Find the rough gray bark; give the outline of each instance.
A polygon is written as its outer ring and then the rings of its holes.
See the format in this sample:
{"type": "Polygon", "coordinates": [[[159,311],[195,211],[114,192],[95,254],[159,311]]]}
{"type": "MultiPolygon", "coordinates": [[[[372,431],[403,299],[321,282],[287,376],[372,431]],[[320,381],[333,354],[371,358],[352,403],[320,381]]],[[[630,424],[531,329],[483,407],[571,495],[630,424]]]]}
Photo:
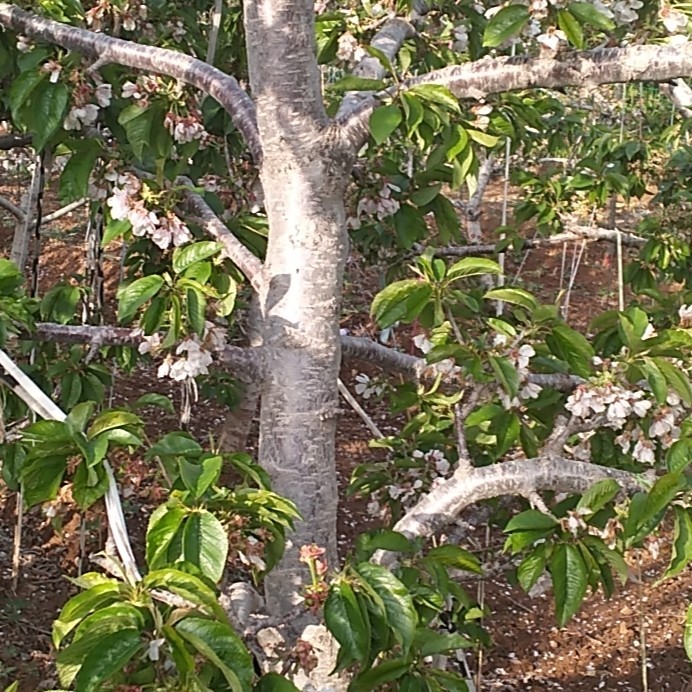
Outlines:
{"type": "Polygon", "coordinates": [[[262,390],[259,461],[271,475],[275,491],[294,500],[305,520],[299,521],[281,563],[267,578],[265,588],[269,613],[287,613],[299,599],[308,571],[297,559],[300,546],[315,543],[326,548],[330,567],[337,564],[336,526],[337,494],[334,444],[338,406],[337,381],[340,357],[338,322],[342,280],[348,244],[345,228],[344,192],[353,157],[337,153],[321,97],[320,75],[315,56],[313,3],[303,0],[254,0],[244,4],[251,88],[256,102],[258,126],[264,155],[260,171],[270,229],[260,300],[266,375],[262,390]]]}

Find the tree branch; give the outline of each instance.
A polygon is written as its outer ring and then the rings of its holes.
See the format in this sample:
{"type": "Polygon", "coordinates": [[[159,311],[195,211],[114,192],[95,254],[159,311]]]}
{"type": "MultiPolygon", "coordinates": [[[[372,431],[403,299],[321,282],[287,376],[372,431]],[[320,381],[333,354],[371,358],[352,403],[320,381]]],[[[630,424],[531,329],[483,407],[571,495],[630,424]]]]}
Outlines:
{"type": "Polygon", "coordinates": [[[1,208],[7,211],[11,214],[20,222],[24,221],[25,215],[23,210],[8,199],[0,195],[0,208],[1,208]]]}
{"type": "MultiPolygon", "coordinates": [[[[35,331],[30,334],[23,334],[22,338],[39,341],[52,341],[67,344],[92,344],[97,348],[107,346],[127,346],[136,347],[144,341],[144,335],[141,329],[133,329],[125,327],[82,325],[63,325],[51,323],[37,323],[35,331]]],[[[260,347],[248,348],[232,345],[227,345],[217,352],[219,362],[230,369],[239,370],[249,374],[257,376],[261,373],[262,365],[262,351],[260,347]]]]}
{"type": "MultiPolygon", "coordinates": [[[[341,336],[343,359],[362,360],[389,372],[400,373],[417,379],[426,378],[434,378],[438,373],[435,364],[428,364],[426,359],[397,351],[366,338],[359,337],[341,336]]],[[[542,374],[532,374],[528,376],[528,381],[543,387],[549,387],[562,391],[570,391],[585,381],[580,377],[558,373],[542,374]]]]}
{"type": "Polygon", "coordinates": [[[201,60],[170,50],[131,42],[63,24],[36,16],[10,4],[0,3],[0,26],[45,42],[58,45],[104,63],[113,63],[149,72],[170,76],[199,89],[217,100],[229,114],[243,137],[256,163],[260,163],[262,155],[253,102],[235,79],[201,60]]]}
{"type": "MultiPolygon", "coordinates": [[[[410,538],[430,536],[454,520],[464,508],[480,501],[504,495],[531,497],[540,490],[550,490],[558,492],[582,493],[597,481],[606,478],[614,478],[626,492],[634,492],[642,488],[639,477],[631,473],[557,456],[549,456],[535,459],[508,461],[474,469],[469,473],[462,467],[447,481],[438,486],[419,501],[393,528],[410,538]]],[[[389,566],[396,561],[396,554],[381,551],[374,556],[373,561],[389,566]]]]}
{"type": "MultiPolygon", "coordinates": [[[[622,245],[630,247],[642,247],[647,243],[647,239],[632,233],[615,229],[594,228],[586,226],[570,225],[566,231],[548,237],[523,240],[522,249],[544,248],[579,240],[585,240],[593,242],[617,242],[617,237],[620,233],[622,245]]],[[[444,257],[444,256],[459,257],[495,254],[499,252],[496,244],[485,244],[481,245],[451,246],[433,249],[435,256],[444,257]]],[[[413,246],[417,255],[428,249],[421,245],[413,246]]]]}
{"type": "Polygon", "coordinates": [[[661,82],[692,75],[692,43],[679,47],[646,45],[599,49],[583,52],[569,52],[552,58],[523,56],[492,58],[487,57],[472,63],[451,66],[413,78],[364,99],[355,110],[337,119],[336,124],[341,126],[341,134],[347,145],[356,150],[367,140],[369,116],[382,100],[396,95],[398,91],[422,84],[440,84],[446,86],[458,98],[480,99],[490,94],[529,88],[552,88],[570,86],[590,87],[602,84],[641,81],[661,82]]]}
{"type": "MultiPolygon", "coordinates": [[[[255,290],[259,293],[262,283],[262,262],[235,237],[228,228],[216,215],[206,202],[202,196],[191,190],[185,190],[185,198],[186,206],[199,218],[204,229],[209,235],[223,245],[226,254],[244,274],[255,290]]],[[[186,178],[182,177],[177,179],[183,184],[194,188],[193,182],[186,178]]]]}

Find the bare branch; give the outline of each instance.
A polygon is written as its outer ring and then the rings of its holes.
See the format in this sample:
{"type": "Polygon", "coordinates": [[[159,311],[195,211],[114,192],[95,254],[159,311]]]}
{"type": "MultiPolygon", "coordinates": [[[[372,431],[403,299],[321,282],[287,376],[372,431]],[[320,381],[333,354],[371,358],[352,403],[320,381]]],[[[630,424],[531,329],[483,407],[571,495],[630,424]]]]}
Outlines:
{"type": "Polygon", "coordinates": [[[16,148],[28,146],[32,140],[32,136],[28,134],[8,133],[6,134],[0,135],[0,150],[9,150],[16,148]]]}
{"type": "Polygon", "coordinates": [[[593,87],[601,84],[640,81],[660,82],[692,75],[692,44],[680,46],[639,45],[620,48],[604,48],[583,52],[571,52],[550,57],[536,57],[522,56],[491,58],[487,57],[475,62],[451,66],[413,78],[367,98],[352,112],[337,119],[336,123],[342,127],[342,137],[349,146],[357,150],[367,140],[369,115],[383,99],[395,95],[399,90],[422,84],[442,84],[460,99],[480,99],[491,94],[529,88],[553,88],[569,86],[593,87]]]}
{"type": "MultiPolygon", "coordinates": [[[[186,190],[184,194],[187,207],[198,216],[205,231],[213,238],[223,245],[225,253],[238,267],[250,282],[254,289],[259,293],[262,283],[262,262],[235,237],[228,228],[217,216],[201,196],[191,190],[186,190]]],[[[177,179],[184,184],[193,187],[193,182],[186,178],[177,179]]]]}
{"type": "Polygon", "coordinates": [[[545,442],[542,448],[541,453],[548,455],[556,454],[558,455],[562,453],[565,445],[571,436],[579,433],[588,432],[595,430],[606,422],[605,416],[600,416],[590,420],[584,420],[573,415],[568,419],[563,416],[558,416],[553,430],[551,434],[545,442]]]}
{"type": "Polygon", "coordinates": [[[683,79],[678,79],[671,83],[663,83],[659,85],[660,91],[670,99],[676,109],[686,118],[692,118],[692,90],[683,79]]]}
{"type": "Polygon", "coordinates": [[[243,137],[256,163],[260,163],[262,155],[253,102],[235,79],[201,60],[171,50],[140,44],[69,26],[34,15],[10,4],[0,3],[0,26],[27,35],[34,39],[57,45],[95,59],[102,63],[114,63],[148,72],[166,75],[180,80],[208,94],[219,102],[229,114],[243,137]]]}
{"type": "MultiPolygon", "coordinates": [[[[78,325],[63,325],[51,323],[37,323],[35,331],[29,334],[22,335],[22,338],[40,341],[51,341],[68,344],[94,344],[98,347],[107,346],[129,346],[136,347],[144,341],[144,335],[141,329],[136,329],[108,326],[78,325]]],[[[258,347],[252,348],[247,348],[231,345],[227,345],[217,353],[218,362],[230,369],[238,370],[251,375],[259,376],[262,371],[262,349],[258,347]]]]}
{"type": "MultiPolygon", "coordinates": [[[[585,240],[595,242],[616,242],[619,233],[623,245],[630,247],[641,247],[646,244],[647,239],[632,233],[615,229],[594,228],[586,226],[575,225],[569,226],[569,230],[544,238],[525,239],[522,244],[522,249],[545,248],[579,240],[585,240]]],[[[495,254],[500,252],[495,244],[485,244],[481,245],[470,245],[455,247],[451,246],[434,249],[434,254],[441,257],[445,256],[458,257],[495,254]]],[[[417,254],[422,253],[426,248],[420,244],[413,247],[417,254]]]]}
{"type": "MultiPolygon", "coordinates": [[[[474,469],[469,473],[459,468],[452,477],[435,488],[418,502],[393,528],[409,537],[428,537],[454,520],[463,509],[480,501],[504,495],[532,497],[540,490],[548,490],[560,492],[582,493],[597,481],[606,478],[614,478],[626,492],[635,492],[642,487],[639,477],[634,474],[590,463],[577,461],[559,456],[548,456],[534,459],[508,461],[474,469]]],[[[381,564],[390,565],[397,559],[394,553],[379,552],[372,560],[381,564]]]]}
{"type": "Polygon", "coordinates": [[[61,208],[51,213],[44,216],[41,221],[42,225],[55,221],[72,212],[89,202],[88,198],[82,198],[80,199],[68,204],[61,208]]]}
{"type": "Polygon", "coordinates": [[[14,216],[20,223],[25,219],[25,215],[23,210],[8,199],[0,195],[0,208],[4,209],[14,216]]]}
{"type": "MultiPolygon", "coordinates": [[[[361,360],[381,368],[386,371],[399,373],[418,379],[435,377],[438,373],[435,364],[428,364],[425,359],[397,351],[369,339],[358,337],[342,336],[341,341],[343,359],[361,360]]],[[[548,387],[563,391],[570,391],[585,381],[580,377],[558,373],[549,374],[529,374],[528,381],[543,387],[548,387]]]]}

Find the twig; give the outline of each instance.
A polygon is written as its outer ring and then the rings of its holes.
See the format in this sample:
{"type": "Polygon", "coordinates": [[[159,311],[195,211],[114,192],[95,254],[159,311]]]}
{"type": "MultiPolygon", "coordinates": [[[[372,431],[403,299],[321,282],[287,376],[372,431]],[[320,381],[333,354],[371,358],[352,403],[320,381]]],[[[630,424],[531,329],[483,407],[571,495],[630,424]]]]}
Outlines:
{"type": "Polygon", "coordinates": [[[340,378],[337,381],[338,388],[340,393],[353,409],[358,414],[372,434],[378,439],[382,439],[384,435],[379,429],[372,419],[353,396],[340,378]]]}

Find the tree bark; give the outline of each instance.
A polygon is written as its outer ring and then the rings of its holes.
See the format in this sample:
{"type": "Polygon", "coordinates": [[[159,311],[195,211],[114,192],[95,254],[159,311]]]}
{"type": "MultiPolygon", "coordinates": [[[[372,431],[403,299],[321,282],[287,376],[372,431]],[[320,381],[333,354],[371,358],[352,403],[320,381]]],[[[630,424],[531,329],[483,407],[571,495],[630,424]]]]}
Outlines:
{"type": "Polygon", "coordinates": [[[286,615],[300,599],[309,571],[299,561],[300,546],[315,543],[325,548],[330,567],[337,567],[336,515],[338,501],[335,460],[335,436],[338,405],[337,380],[340,361],[340,339],[338,327],[342,281],[348,245],[343,197],[354,157],[337,153],[322,101],[320,75],[315,55],[313,3],[287,0],[258,0],[244,3],[249,71],[263,153],[260,172],[270,230],[262,284],[259,291],[266,373],[261,396],[259,461],[270,474],[276,492],[293,500],[304,518],[289,537],[285,557],[266,579],[265,588],[268,612],[286,615]]]}

